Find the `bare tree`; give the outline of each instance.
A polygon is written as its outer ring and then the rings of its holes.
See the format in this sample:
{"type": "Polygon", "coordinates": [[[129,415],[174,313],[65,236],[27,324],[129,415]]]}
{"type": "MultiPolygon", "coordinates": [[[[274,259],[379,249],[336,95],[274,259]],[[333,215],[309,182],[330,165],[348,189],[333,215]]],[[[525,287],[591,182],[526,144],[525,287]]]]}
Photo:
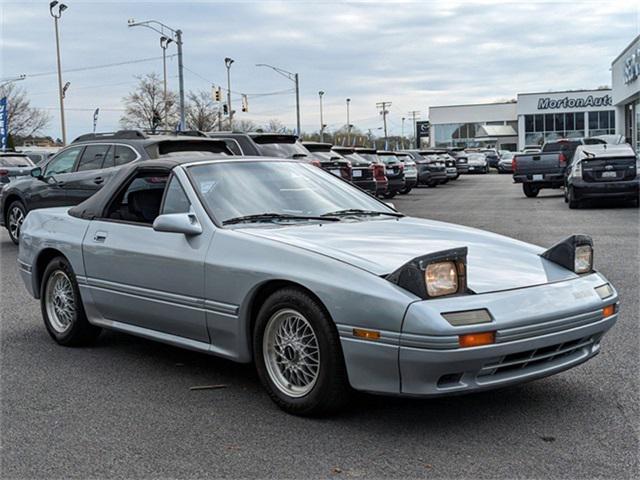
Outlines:
{"type": "Polygon", "coordinates": [[[125,105],[125,112],[119,121],[123,128],[139,128],[148,129],[154,131],[160,127],[165,123],[165,105],[168,116],[166,123],[171,126],[175,126],[178,121],[178,117],[176,95],[172,92],[168,92],[166,106],[165,104],[162,81],[159,75],[155,73],[151,73],[143,76],[136,76],[138,83],[137,88],[122,99],[125,105]]]}
{"type": "Polygon", "coordinates": [[[50,114],[44,110],[29,106],[30,102],[28,98],[26,90],[17,86],[13,82],[0,87],[0,98],[7,97],[8,134],[15,139],[18,138],[30,137],[40,132],[49,125],[51,118],[50,114]]]}
{"type": "Polygon", "coordinates": [[[271,119],[262,127],[262,131],[270,133],[281,133],[285,134],[291,132],[280,120],[276,119],[271,119]]]}
{"type": "Polygon", "coordinates": [[[201,91],[196,93],[192,91],[188,93],[187,99],[188,103],[186,111],[186,128],[192,130],[209,131],[214,130],[217,124],[218,110],[217,102],[214,102],[209,91],[201,91]]]}
{"type": "Polygon", "coordinates": [[[242,119],[244,120],[238,120],[234,119],[233,124],[233,129],[236,131],[245,132],[245,133],[249,132],[253,132],[257,130],[257,125],[251,120],[242,119]]]}

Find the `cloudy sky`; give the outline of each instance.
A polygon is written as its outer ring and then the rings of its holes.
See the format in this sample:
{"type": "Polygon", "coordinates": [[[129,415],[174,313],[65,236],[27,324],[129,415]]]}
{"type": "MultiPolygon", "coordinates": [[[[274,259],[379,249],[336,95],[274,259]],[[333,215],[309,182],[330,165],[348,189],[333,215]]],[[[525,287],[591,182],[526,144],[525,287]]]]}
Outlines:
{"type": "MultiPolygon", "coordinates": [[[[602,1],[474,2],[434,1],[395,2],[329,1],[184,1],[126,2],[66,0],[68,7],[60,23],[64,80],[71,82],[66,101],[69,138],[91,130],[93,109],[100,107],[99,131],[116,130],[123,108],[121,98],[136,85],[134,75],[163,70],[158,36],[148,28],[127,28],[127,19],[156,19],[184,32],[185,89],[209,90],[212,83],[227,85],[223,57],[230,56],[236,60],[232,68],[232,91],[255,94],[287,91],[293,84],[273,71],[255,67],[255,63],[269,63],[300,74],[303,131],[319,130],[318,90],[325,91],[325,122],[334,130],[346,122],[345,98],[351,97],[351,122],[364,130],[382,125],[375,104],[380,101],[391,101],[390,132],[399,135],[406,112],[419,109],[426,118],[429,106],[488,102],[515,98],[516,93],[588,88],[610,84],[610,63],[640,31],[640,0],[602,1]],[[148,59],[152,60],[89,70],[82,68],[148,59]]],[[[59,137],[54,32],[47,1],[1,1],[1,78],[25,73],[28,77],[19,84],[28,91],[33,105],[50,110],[53,118],[47,133],[59,137]]],[[[250,97],[250,112],[238,115],[262,123],[276,117],[292,128],[295,124],[295,96],[289,92],[276,95],[250,97]]],[[[169,58],[170,88],[177,88],[177,60],[169,58]]],[[[232,99],[239,109],[239,95],[232,99]]]]}

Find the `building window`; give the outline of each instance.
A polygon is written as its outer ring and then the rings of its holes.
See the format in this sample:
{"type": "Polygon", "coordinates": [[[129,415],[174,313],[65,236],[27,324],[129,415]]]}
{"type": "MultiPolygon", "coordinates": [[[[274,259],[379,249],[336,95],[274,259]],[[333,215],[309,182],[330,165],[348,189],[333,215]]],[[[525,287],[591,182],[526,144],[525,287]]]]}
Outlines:
{"type": "Polygon", "coordinates": [[[525,115],[525,145],[540,145],[546,142],[556,140],[560,138],[575,138],[584,136],[584,114],[580,112],[575,113],[539,114],[531,115],[525,115]]]}
{"type": "Polygon", "coordinates": [[[615,132],[615,111],[609,110],[610,111],[589,112],[589,118],[588,122],[589,126],[589,135],[592,136],[614,134],[615,132]]]}
{"type": "Polygon", "coordinates": [[[456,146],[478,146],[479,142],[475,140],[477,129],[483,124],[479,123],[454,123],[450,124],[433,124],[435,141],[435,145],[439,147],[456,146]]]}

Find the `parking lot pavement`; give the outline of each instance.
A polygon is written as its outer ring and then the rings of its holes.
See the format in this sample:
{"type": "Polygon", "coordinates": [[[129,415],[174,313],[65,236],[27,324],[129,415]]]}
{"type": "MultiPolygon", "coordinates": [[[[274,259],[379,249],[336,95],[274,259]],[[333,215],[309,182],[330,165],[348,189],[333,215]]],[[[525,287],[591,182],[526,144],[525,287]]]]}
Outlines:
{"type": "Polygon", "coordinates": [[[638,310],[639,221],[637,208],[596,208],[569,211],[557,191],[544,191],[538,199],[527,199],[507,175],[462,176],[458,181],[432,189],[421,188],[392,201],[404,213],[483,228],[547,247],[572,233],[587,233],[594,237],[596,267],[616,285],[622,300],[620,321],[604,340],[602,353],[590,362],[559,375],[520,386],[480,394],[433,400],[413,400],[359,395],[350,410],[335,418],[299,419],[279,411],[262,390],[252,368],[121,334],[105,333],[94,347],[69,349],[56,346],[44,330],[38,303],[28,297],[17,275],[16,250],[4,231],[0,234],[1,338],[1,474],[3,478],[228,477],[326,478],[419,477],[489,477],[638,478],[639,389],[638,310]],[[200,385],[227,385],[223,389],[191,391],[190,387],[200,385]]]}

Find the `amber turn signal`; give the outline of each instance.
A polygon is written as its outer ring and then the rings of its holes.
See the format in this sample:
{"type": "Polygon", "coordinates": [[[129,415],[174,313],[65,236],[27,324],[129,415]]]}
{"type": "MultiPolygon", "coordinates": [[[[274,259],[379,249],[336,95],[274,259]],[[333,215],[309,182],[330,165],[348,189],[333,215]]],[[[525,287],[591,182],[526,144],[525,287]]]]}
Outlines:
{"type": "Polygon", "coordinates": [[[472,347],[492,344],[495,343],[495,332],[485,332],[481,333],[476,333],[459,335],[459,346],[464,348],[465,347],[472,347]]]}
{"type": "Polygon", "coordinates": [[[356,337],[369,340],[376,340],[380,339],[380,332],[378,331],[368,330],[364,329],[354,328],[353,331],[353,336],[356,337]]]}
{"type": "Polygon", "coordinates": [[[616,311],[615,304],[611,304],[603,308],[603,317],[605,317],[605,318],[613,315],[616,311]]]}

